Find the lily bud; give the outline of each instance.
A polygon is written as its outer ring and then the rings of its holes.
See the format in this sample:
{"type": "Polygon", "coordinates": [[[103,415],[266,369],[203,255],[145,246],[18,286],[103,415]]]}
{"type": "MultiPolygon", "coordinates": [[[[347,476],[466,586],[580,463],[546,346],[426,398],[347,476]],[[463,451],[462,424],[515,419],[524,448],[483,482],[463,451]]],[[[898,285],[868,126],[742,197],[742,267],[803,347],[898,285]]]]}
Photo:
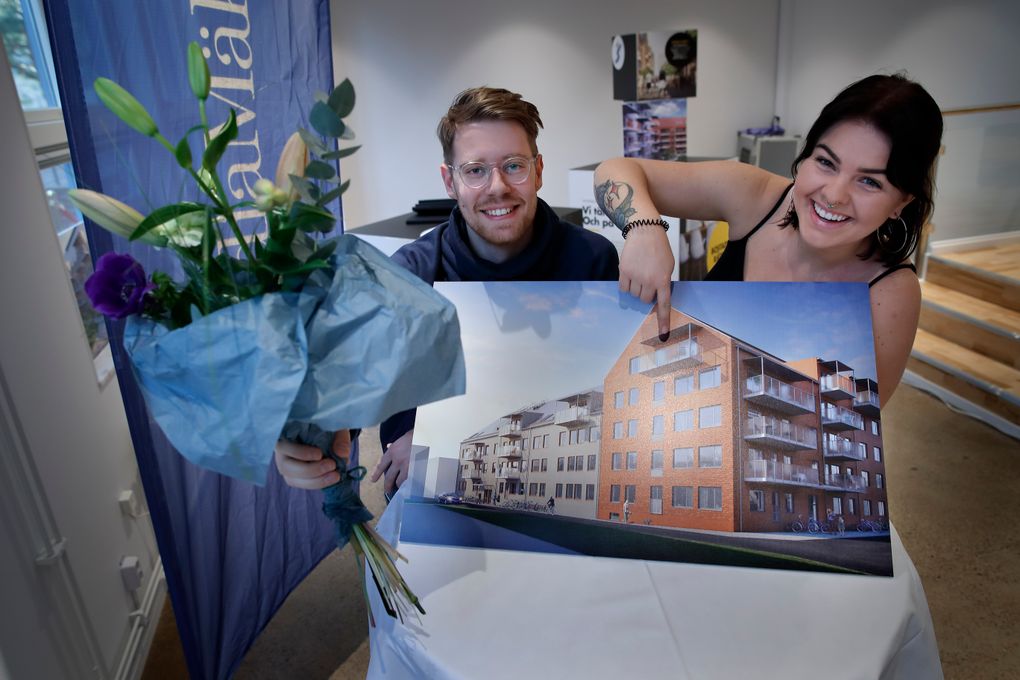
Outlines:
{"type": "Polygon", "coordinates": [[[274,183],[291,202],[300,198],[300,193],[292,187],[290,175],[303,177],[305,169],[308,163],[309,155],[308,148],[299,133],[295,132],[288,139],[281,154],[276,171],[274,183]]]}
{"type": "Polygon", "coordinates": [[[100,99],[115,115],[132,128],[146,136],[153,137],[158,133],[158,129],[154,121],[144,107],[128,92],[114,81],[103,77],[95,79],[94,90],[100,99]]]}
{"type": "MultiPolygon", "coordinates": [[[[87,217],[106,230],[128,239],[145,217],[133,208],[117,200],[98,192],[82,189],[72,189],[67,193],[75,206],[87,217]]],[[[138,240],[155,246],[162,247],[166,245],[166,239],[157,234],[149,232],[138,240]]]]}
{"type": "Polygon", "coordinates": [[[195,96],[200,100],[204,100],[208,98],[210,90],[210,74],[208,65],[197,42],[193,41],[189,43],[187,53],[187,60],[189,84],[195,96]]]}
{"type": "Polygon", "coordinates": [[[271,196],[276,189],[275,185],[269,180],[265,178],[259,178],[254,184],[252,188],[253,193],[259,196],[271,196]]]}

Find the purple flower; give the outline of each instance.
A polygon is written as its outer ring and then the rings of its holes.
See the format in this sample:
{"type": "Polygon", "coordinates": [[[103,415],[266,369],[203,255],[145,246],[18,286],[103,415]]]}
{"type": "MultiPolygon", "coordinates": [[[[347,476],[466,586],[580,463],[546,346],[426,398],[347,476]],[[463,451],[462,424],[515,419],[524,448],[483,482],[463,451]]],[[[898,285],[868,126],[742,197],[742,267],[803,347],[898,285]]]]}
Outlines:
{"type": "Polygon", "coordinates": [[[109,317],[117,319],[142,312],[145,295],[154,288],[154,284],[147,283],[145,273],[141,265],[131,255],[109,252],[99,258],[95,271],[87,280],[84,287],[93,307],[99,312],[109,317]]]}

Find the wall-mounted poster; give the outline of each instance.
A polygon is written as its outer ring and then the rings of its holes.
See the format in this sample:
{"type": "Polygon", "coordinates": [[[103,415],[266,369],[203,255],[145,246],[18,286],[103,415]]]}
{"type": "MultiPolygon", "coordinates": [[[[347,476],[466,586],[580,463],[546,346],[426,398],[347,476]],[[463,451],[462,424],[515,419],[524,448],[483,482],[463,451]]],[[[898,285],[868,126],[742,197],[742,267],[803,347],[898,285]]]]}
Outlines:
{"type": "Polygon", "coordinates": [[[616,282],[437,283],[437,289],[457,305],[467,366],[467,394],[419,408],[413,440],[433,458],[457,463],[434,467],[423,485],[424,498],[404,503],[400,542],[881,576],[892,575],[885,470],[867,285],[844,283],[745,283],[691,282],[674,284],[670,337],[661,340],[652,307],[618,291],[616,282]]]}
{"type": "Polygon", "coordinates": [[[611,41],[611,59],[613,66],[613,99],[625,101],[686,98],[696,96],[697,53],[697,29],[679,31],[658,31],[614,36],[611,41]]]}
{"type": "Polygon", "coordinates": [[[680,160],[687,156],[687,99],[663,99],[661,100],[625,102],[622,107],[623,141],[624,156],[660,160],[680,160]]]}

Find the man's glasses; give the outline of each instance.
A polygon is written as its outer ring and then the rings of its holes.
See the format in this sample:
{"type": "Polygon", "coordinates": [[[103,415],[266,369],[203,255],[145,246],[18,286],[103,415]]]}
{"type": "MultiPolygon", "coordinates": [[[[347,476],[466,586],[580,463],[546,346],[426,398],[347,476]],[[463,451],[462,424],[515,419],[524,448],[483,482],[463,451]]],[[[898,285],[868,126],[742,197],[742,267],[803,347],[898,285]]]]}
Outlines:
{"type": "Polygon", "coordinates": [[[479,162],[467,162],[455,167],[450,165],[447,166],[460,176],[461,180],[466,186],[476,189],[487,186],[491,180],[493,169],[498,168],[507,183],[518,185],[524,183],[530,177],[532,165],[536,159],[524,157],[510,157],[498,163],[490,164],[479,162]]]}

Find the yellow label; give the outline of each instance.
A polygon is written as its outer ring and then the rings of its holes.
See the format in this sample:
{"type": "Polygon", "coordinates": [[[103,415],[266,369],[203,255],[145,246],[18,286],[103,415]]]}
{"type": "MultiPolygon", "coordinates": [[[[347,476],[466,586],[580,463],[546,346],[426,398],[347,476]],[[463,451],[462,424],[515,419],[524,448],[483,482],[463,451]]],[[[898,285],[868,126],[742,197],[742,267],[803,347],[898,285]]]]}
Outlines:
{"type": "Polygon", "coordinates": [[[718,221],[709,224],[706,249],[707,268],[710,270],[720,258],[728,243],[728,223],[724,221],[718,221]]]}

